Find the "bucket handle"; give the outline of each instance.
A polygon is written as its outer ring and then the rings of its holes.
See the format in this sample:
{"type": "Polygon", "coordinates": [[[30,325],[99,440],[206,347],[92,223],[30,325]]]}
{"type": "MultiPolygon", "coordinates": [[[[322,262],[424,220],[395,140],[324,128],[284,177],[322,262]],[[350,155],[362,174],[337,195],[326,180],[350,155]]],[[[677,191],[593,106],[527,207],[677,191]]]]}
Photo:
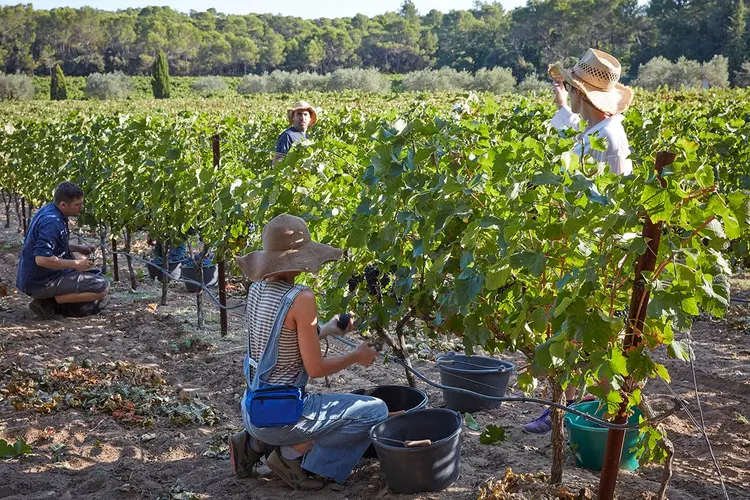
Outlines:
{"type": "MultiPolygon", "coordinates": [[[[483,365],[474,364],[464,361],[460,361],[460,363],[473,367],[480,368],[480,370],[472,370],[472,372],[477,373],[504,373],[510,370],[509,368],[503,365],[499,366],[496,368],[487,367],[483,365]]],[[[458,362],[454,360],[439,359],[435,361],[439,365],[453,365],[458,362]]]]}
{"type": "Polygon", "coordinates": [[[381,441],[387,441],[400,444],[407,448],[420,447],[428,447],[432,445],[432,441],[430,439],[416,440],[410,440],[404,441],[388,438],[377,436],[379,437],[373,436],[373,439],[381,441]]]}

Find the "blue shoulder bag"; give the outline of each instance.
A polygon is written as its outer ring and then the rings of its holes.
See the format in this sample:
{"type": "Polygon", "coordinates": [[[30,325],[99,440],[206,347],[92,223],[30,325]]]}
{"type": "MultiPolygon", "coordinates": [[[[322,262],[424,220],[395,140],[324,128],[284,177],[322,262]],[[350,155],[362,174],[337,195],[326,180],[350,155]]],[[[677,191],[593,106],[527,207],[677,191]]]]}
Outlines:
{"type": "Polygon", "coordinates": [[[251,391],[245,401],[246,409],[252,424],[257,427],[277,427],[295,424],[300,418],[303,412],[305,391],[301,388],[288,385],[274,385],[251,391]]]}

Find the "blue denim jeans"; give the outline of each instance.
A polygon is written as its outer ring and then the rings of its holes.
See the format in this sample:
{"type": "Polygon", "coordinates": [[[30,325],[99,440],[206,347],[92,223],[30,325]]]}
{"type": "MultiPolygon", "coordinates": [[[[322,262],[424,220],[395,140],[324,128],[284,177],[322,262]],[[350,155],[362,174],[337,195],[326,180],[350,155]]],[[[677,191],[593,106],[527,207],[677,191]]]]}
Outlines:
{"type": "Polygon", "coordinates": [[[251,425],[243,407],[243,421],[248,432],[257,439],[265,443],[276,446],[290,445],[310,441],[314,442],[311,450],[304,455],[302,466],[305,470],[334,480],[339,483],[344,483],[370,444],[368,432],[375,425],[387,419],[388,411],[386,404],[381,400],[372,397],[347,394],[307,394],[302,417],[295,425],[280,427],[269,427],[259,428],[251,425]]]}

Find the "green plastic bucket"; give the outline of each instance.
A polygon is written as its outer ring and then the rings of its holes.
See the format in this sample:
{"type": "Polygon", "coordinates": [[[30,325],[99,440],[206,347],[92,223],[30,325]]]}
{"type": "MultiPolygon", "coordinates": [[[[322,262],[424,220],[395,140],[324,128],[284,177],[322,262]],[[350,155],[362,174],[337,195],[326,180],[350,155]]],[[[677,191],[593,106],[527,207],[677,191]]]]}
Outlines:
{"type": "MultiPolygon", "coordinates": [[[[576,460],[576,466],[597,471],[602,470],[607,439],[608,429],[604,428],[577,415],[570,413],[566,413],[564,421],[569,430],[571,446],[575,452],[576,460]]],[[[640,467],[634,453],[629,450],[639,442],[639,430],[627,430],[626,432],[620,464],[621,469],[633,471],[640,467]]],[[[602,418],[605,409],[597,410],[599,404],[597,400],[576,405],[575,409],[587,414],[602,418]]],[[[639,418],[642,414],[636,407],[628,422],[630,424],[638,424],[639,418]]]]}

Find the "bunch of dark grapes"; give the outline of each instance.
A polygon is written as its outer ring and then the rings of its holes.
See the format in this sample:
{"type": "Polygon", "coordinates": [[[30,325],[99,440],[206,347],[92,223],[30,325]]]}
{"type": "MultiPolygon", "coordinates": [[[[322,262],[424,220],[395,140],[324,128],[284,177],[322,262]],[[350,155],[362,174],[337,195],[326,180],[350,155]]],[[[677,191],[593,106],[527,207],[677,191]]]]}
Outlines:
{"type": "Polygon", "coordinates": [[[368,293],[373,296],[380,297],[381,284],[378,279],[380,272],[376,265],[370,265],[365,268],[364,274],[365,280],[367,284],[368,293]]]}
{"type": "Polygon", "coordinates": [[[347,282],[348,286],[348,289],[349,293],[353,293],[356,289],[359,283],[361,283],[363,279],[362,275],[352,275],[347,282]]]}

